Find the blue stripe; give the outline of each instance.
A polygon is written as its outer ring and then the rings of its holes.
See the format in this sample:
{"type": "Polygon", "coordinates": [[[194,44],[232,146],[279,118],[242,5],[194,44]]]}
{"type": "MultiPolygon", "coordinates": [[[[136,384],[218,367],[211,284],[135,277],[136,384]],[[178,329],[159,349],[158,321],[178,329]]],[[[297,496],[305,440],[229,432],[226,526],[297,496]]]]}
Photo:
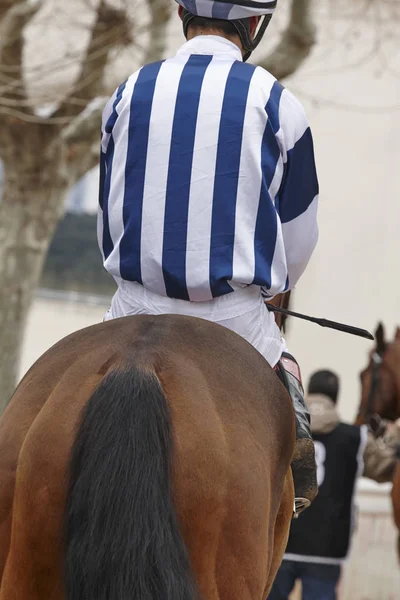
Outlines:
{"type": "Polygon", "coordinates": [[[289,287],[289,276],[287,276],[284,290],[285,292],[288,291],[289,287]]]}
{"type": "Polygon", "coordinates": [[[291,221],[305,212],[319,191],[318,181],[316,172],[313,143],[310,127],[305,132],[292,149],[288,152],[283,181],[281,188],[280,195],[279,213],[282,224],[291,221]]]}
{"type": "Polygon", "coordinates": [[[106,168],[105,155],[101,149],[100,156],[100,161],[99,168],[100,166],[99,183],[99,197],[98,199],[100,208],[103,210],[104,200],[105,184],[106,172],[106,168]]]}
{"type": "Polygon", "coordinates": [[[116,98],[113,104],[113,110],[105,126],[105,133],[111,134],[116,121],[118,117],[117,107],[121,99],[127,83],[126,80],[118,89],[117,93],[116,98]]]}
{"type": "Polygon", "coordinates": [[[274,133],[276,134],[280,128],[280,121],[279,114],[280,102],[282,94],[284,88],[277,80],[272,87],[269,100],[265,108],[267,114],[274,133]]]}
{"type": "Polygon", "coordinates": [[[214,2],[213,4],[212,11],[212,18],[216,19],[227,20],[231,11],[233,7],[233,4],[228,3],[224,4],[218,2],[214,2]]]}
{"type": "Polygon", "coordinates": [[[108,216],[110,188],[112,169],[114,154],[114,141],[111,135],[105,155],[102,151],[100,158],[104,184],[103,182],[104,189],[102,201],[103,203],[103,239],[102,244],[104,257],[107,259],[113,250],[114,246],[111,237],[109,226],[109,216],[108,216]]]}
{"type": "Polygon", "coordinates": [[[195,15],[197,16],[198,14],[196,3],[196,0],[185,0],[184,4],[186,9],[190,14],[195,15]]]}
{"type": "Polygon", "coordinates": [[[255,69],[252,65],[235,62],[232,67],[227,80],[221,116],[216,165],[216,171],[213,201],[210,259],[210,281],[212,293],[214,297],[229,293],[232,289],[228,282],[232,277],[233,271],[233,257],[235,229],[236,204],[243,132],[244,121],[249,88],[255,69]]]}
{"type": "MultiPolygon", "coordinates": [[[[262,173],[262,182],[259,206],[257,217],[254,242],[255,262],[255,271],[253,283],[260,286],[271,287],[271,267],[275,250],[277,234],[277,213],[274,204],[274,199],[270,197],[269,191],[277,166],[280,156],[280,148],[275,133],[277,124],[276,117],[276,111],[271,111],[265,130],[262,143],[261,163],[262,173]]],[[[271,94],[270,100],[271,104],[276,100],[276,96],[271,94]]]]}
{"type": "Polygon", "coordinates": [[[108,143],[107,150],[105,154],[101,151],[100,160],[100,183],[99,202],[100,206],[103,211],[103,235],[102,246],[105,259],[107,259],[113,250],[114,247],[110,232],[109,225],[108,207],[109,199],[112,168],[114,153],[114,141],[112,135],[113,128],[118,117],[117,107],[122,97],[127,82],[125,81],[118,89],[116,97],[113,104],[113,110],[105,126],[105,133],[110,134],[110,138],[108,143]]]}
{"type": "Polygon", "coordinates": [[[132,95],[130,109],[129,134],[127,156],[125,171],[125,190],[123,208],[124,233],[120,243],[120,272],[122,278],[142,283],[141,264],[141,232],[143,201],[147,156],[150,122],[155,86],[162,62],[158,62],[145,66],[139,73],[132,95]]]}
{"type": "Polygon", "coordinates": [[[202,84],[206,70],[213,56],[197,55],[191,55],[182,72],[177,95],[172,134],[166,195],[163,248],[163,256],[162,263],[167,296],[169,297],[190,300],[186,285],[186,250],[190,189],[195,138],[198,113],[202,84]]]}
{"type": "MultiPolygon", "coordinates": [[[[272,132],[276,135],[280,129],[280,117],[279,113],[280,109],[280,103],[283,92],[285,88],[276,80],[271,90],[270,97],[266,105],[265,109],[268,117],[269,123],[268,127],[272,127],[272,132]]],[[[277,211],[279,215],[279,205],[280,199],[279,194],[271,200],[274,202],[276,211],[277,211]]],[[[277,144],[276,143],[271,145],[272,147],[277,144]]],[[[271,143],[272,143],[272,138],[270,139],[271,143]]]]}

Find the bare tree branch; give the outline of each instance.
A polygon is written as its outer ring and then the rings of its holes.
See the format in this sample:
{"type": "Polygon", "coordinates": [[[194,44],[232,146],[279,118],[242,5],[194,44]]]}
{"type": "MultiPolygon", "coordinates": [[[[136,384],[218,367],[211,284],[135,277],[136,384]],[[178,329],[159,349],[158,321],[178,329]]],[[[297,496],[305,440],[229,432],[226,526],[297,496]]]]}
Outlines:
{"type": "Polygon", "coordinates": [[[14,68],[14,77],[17,83],[16,87],[11,85],[6,97],[13,99],[14,98],[26,97],[23,80],[23,32],[25,27],[42,6],[42,0],[26,0],[13,6],[6,11],[2,11],[3,3],[0,7],[0,67],[14,68]]]}
{"type": "MultiPolygon", "coordinates": [[[[102,112],[108,97],[99,96],[93,99],[82,112],[76,115],[73,119],[61,132],[61,142],[67,145],[67,161],[70,184],[72,185],[98,164],[99,156],[100,125],[102,112]]],[[[171,12],[171,5],[170,0],[147,0],[152,20],[148,26],[151,36],[144,63],[157,60],[164,54],[167,38],[167,30],[171,12]]]]}
{"type": "Polygon", "coordinates": [[[107,4],[105,0],[101,0],[97,13],[96,21],[92,29],[90,41],[83,60],[79,78],[73,89],[55,114],[55,118],[64,117],[74,117],[79,114],[81,108],[80,104],[88,102],[101,93],[104,75],[111,51],[118,46],[125,46],[132,42],[131,37],[131,27],[126,12],[112,7],[107,4]]]}
{"type": "Polygon", "coordinates": [[[165,53],[165,49],[167,40],[167,32],[172,10],[172,4],[170,0],[147,0],[148,7],[150,14],[150,18],[149,31],[151,32],[146,54],[143,61],[145,64],[159,60],[161,56],[165,53]]]}
{"type": "Polygon", "coordinates": [[[13,5],[15,3],[14,0],[0,0],[0,22],[3,20],[4,16],[9,10],[13,5]]]}
{"type": "Polygon", "coordinates": [[[316,41],[316,28],[313,22],[312,11],[314,0],[292,0],[291,12],[288,27],[283,33],[277,45],[270,55],[260,62],[260,65],[273,74],[277,79],[281,79],[294,73],[309,55],[313,46],[316,41]]]}
{"type": "Polygon", "coordinates": [[[64,146],[65,164],[68,181],[71,187],[99,163],[100,132],[100,127],[102,111],[109,97],[100,96],[95,99],[61,131],[60,136],[54,139],[53,148],[56,153],[60,145],[64,146]]]}
{"type": "Polygon", "coordinates": [[[92,169],[98,165],[99,161],[99,141],[98,130],[96,129],[97,136],[92,131],[92,135],[88,137],[85,143],[75,144],[73,143],[69,144],[66,158],[68,167],[68,173],[69,185],[72,186],[76,183],[92,169]]]}
{"type": "Polygon", "coordinates": [[[62,130],[61,135],[62,141],[67,144],[71,143],[75,144],[85,142],[93,135],[97,133],[97,138],[99,141],[100,131],[100,127],[102,112],[107,101],[108,97],[101,96],[96,98],[88,104],[86,108],[78,115],[62,130]]]}

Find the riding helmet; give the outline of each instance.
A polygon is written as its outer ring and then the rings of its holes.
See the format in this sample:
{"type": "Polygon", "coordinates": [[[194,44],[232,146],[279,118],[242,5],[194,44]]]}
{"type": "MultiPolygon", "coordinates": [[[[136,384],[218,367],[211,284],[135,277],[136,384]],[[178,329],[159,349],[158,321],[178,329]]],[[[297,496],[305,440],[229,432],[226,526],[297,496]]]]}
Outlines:
{"type": "Polygon", "coordinates": [[[221,20],[229,20],[237,31],[244,49],[246,53],[244,59],[246,61],[260,42],[271,19],[277,4],[277,0],[176,0],[185,10],[183,18],[183,23],[184,33],[186,37],[190,22],[196,17],[202,17],[221,20]],[[259,17],[262,21],[254,39],[251,38],[249,26],[247,19],[254,16],[259,17]]]}

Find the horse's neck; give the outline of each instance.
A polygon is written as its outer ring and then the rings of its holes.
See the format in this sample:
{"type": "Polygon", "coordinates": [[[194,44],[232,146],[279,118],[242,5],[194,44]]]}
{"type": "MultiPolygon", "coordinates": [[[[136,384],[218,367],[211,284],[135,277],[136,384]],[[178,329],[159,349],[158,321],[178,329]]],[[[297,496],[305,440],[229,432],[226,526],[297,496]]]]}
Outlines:
{"type": "Polygon", "coordinates": [[[397,398],[397,408],[396,410],[397,414],[397,418],[400,418],[400,342],[396,340],[391,346],[391,351],[392,355],[390,360],[390,364],[392,371],[394,377],[396,382],[397,398]]]}

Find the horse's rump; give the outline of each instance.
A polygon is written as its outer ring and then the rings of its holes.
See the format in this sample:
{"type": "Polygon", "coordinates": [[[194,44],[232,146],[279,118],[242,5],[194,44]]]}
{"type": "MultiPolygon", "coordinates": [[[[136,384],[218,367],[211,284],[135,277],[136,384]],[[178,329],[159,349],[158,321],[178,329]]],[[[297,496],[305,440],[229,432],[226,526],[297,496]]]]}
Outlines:
{"type": "MultiPolygon", "coordinates": [[[[65,559],[64,536],[65,508],[67,504],[67,574],[70,599],[76,599],[84,572],[116,593],[118,575],[130,598],[158,597],[156,590],[171,585],[171,598],[194,598],[192,571],[203,599],[262,599],[284,550],[293,501],[293,486],[288,472],[294,443],[294,419],[288,395],[262,356],[239,336],[212,323],[187,317],[161,316],[120,319],[89,328],[58,344],[34,368],[20,387],[1,425],[8,436],[0,436],[0,475],[5,464],[1,449],[9,438],[7,464],[19,464],[13,511],[14,526],[11,543],[0,540],[0,548],[8,557],[0,600],[8,600],[7,589],[17,585],[21,599],[34,582],[40,593],[29,599],[63,598],[65,559]],[[37,414],[23,436],[17,426],[28,404],[33,381],[36,387],[33,400],[37,414]],[[133,560],[145,580],[140,593],[128,573],[133,560]],[[46,369],[51,366],[52,387],[46,384],[46,369]],[[40,410],[40,385],[45,391],[40,410]]],[[[12,508],[3,497],[4,514],[12,508]]],[[[118,600],[125,599],[118,587],[118,600]]]]}

